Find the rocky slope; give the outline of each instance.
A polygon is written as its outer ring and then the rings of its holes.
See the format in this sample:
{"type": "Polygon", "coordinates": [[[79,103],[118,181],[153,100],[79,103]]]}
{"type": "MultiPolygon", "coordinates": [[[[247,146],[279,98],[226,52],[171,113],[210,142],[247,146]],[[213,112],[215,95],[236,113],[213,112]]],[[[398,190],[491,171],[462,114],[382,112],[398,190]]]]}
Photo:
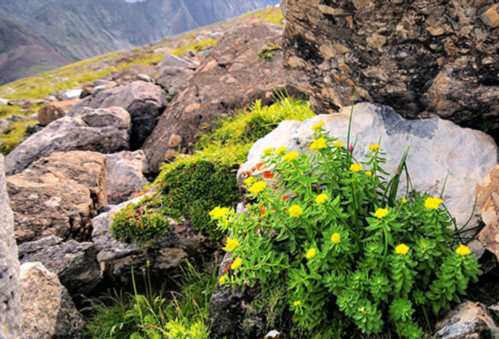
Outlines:
{"type": "Polygon", "coordinates": [[[72,0],[60,0],[40,1],[23,0],[19,1],[4,1],[0,3],[0,84],[62,65],[109,51],[138,46],[157,41],[167,35],[172,35],[228,18],[269,5],[276,4],[276,0],[254,0],[250,1],[232,0],[188,1],[152,0],[130,3],[123,0],[88,0],[84,1],[72,0]]]}

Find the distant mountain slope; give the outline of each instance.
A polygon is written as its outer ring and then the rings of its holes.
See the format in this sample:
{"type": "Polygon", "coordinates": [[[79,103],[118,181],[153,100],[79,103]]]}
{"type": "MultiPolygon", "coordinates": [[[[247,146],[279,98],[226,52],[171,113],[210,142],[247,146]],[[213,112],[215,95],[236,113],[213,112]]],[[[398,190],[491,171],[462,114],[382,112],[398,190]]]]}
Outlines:
{"type": "Polygon", "coordinates": [[[113,50],[122,49],[154,42],[167,35],[175,34],[241,14],[248,11],[278,3],[278,0],[150,0],[135,2],[129,2],[122,0],[17,0],[13,1],[0,1],[0,83],[4,83],[32,74],[113,50]]]}

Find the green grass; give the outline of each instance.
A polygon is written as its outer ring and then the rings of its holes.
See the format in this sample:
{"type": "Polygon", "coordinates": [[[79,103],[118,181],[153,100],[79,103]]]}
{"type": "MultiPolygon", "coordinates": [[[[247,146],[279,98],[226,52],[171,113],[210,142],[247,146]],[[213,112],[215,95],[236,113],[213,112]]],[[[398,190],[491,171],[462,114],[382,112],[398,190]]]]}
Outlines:
{"type": "Polygon", "coordinates": [[[18,145],[24,140],[28,128],[37,124],[37,120],[23,120],[21,121],[15,122],[10,125],[9,130],[5,133],[0,135],[0,153],[5,155],[9,153],[18,145]]]}
{"type": "Polygon", "coordinates": [[[262,21],[274,24],[279,26],[283,26],[284,24],[284,17],[282,12],[280,8],[272,7],[273,8],[268,8],[250,13],[245,15],[247,16],[258,19],[262,21]]]}
{"type": "Polygon", "coordinates": [[[208,48],[211,47],[215,46],[217,44],[217,40],[210,38],[206,39],[204,39],[197,41],[190,41],[179,47],[171,51],[172,54],[178,57],[184,56],[185,55],[189,52],[198,52],[208,48]]]}

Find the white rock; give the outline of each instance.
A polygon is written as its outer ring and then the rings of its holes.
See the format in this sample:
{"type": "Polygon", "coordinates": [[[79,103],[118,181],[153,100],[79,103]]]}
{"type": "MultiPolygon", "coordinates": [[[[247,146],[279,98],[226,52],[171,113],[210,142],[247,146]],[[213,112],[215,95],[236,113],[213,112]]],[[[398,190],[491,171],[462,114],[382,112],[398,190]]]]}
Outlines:
{"type": "Polygon", "coordinates": [[[65,100],[70,100],[80,98],[81,92],[82,94],[82,89],[80,88],[76,89],[69,90],[63,93],[62,96],[65,100]]]}
{"type": "MultiPolygon", "coordinates": [[[[355,145],[354,156],[362,161],[367,152],[367,145],[380,142],[383,150],[387,155],[386,169],[393,175],[405,150],[409,148],[408,167],[414,188],[419,191],[425,191],[435,195],[439,195],[445,183],[444,199],[447,206],[459,225],[464,225],[473,212],[471,227],[476,220],[478,210],[473,213],[476,185],[497,163],[497,146],[491,137],[482,132],[460,127],[451,122],[437,118],[422,120],[406,120],[393,111],[390,107],[363,103],[354,106],[351,135],[351,142],[355,145]]],[[[239,176],[250,170],[260,161],[264,148],[285,146],[291,149],[306,150],[313,135],[312,126],[321,120],[325,122],[325,129],[328,133],[346,142],[351,107],[346,107],[338,114],[316,116],[304,122],[284,121],[272,132],[255,143],[249,153],[247,162],[240,167],[239,176]]],[[[401,190],[405,189],[405,177],[401,184],[401,190]]]]}

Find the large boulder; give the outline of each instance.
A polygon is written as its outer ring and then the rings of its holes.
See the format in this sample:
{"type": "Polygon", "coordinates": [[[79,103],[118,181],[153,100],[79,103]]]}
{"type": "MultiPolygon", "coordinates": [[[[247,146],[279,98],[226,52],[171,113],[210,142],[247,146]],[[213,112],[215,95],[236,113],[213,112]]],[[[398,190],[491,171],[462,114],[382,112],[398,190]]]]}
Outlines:
{"type": "Polygon", "coordinates": [[[32,135],[12,151],[6,158],[6,166],[8,174],[14,174],[19,172],[27,167],[33,162],[42,157],[47,156],[54,152],[61,151],[83,150],[94,151],[104,153],[110,153],[124,150],[129,148],[129,140],[130,118],[129,114],[121,108],[115,107],[105,109],[89,110],[85,109],[80,117],[66,117],[56,120],[40,131],[32,135]]]}
{"type": "MultiPolygon", "coordinates": [[[[291,121],[284,121],[272,132],[255,143],[249,153],[248,161],[242,165],[239,174],[251,172],[261,160],[264,148],[285,146],[291,149],[306,149],[313,135],[311,127],[320,120],[324,121],[326,133],[346,142],[347,138],[350,113],[353,112],[351,131],[352,143],[355,141],[354,155],[360,160],[365,159],[368,144],[380,142],[387,159],[386,170],[394,175],[404,151],[409,150],[407,164],[414,189],[439,195],[445,185],[444,199],[447,207],[459,225],[465,225],[471,214],[475,216],[469,225],[472,226],[476,221],[477,213],[474,209],[477,183],[497,164],[497,147],[493,139],[482,132],[460,127],[449,121],[436,118],[421,120],[405,120],[389,107],[364,103],[342,109],[339,114],[321,115],[303,122],[291,121]]],[[[404,190],[405,178],[402,178],[401,190],[404,190]]]]}
{"type": "Polygon", "coordinates": [[[34,240],[51,235],[56,235],[66,239],[70,238],[83,239],[88,238],[90,229],[90,219],[96,215],[98,211],[107,205],[106,185],[106,163],[105,156],[96,152],[73,151],[71,152],[58,152],[35,162],[27,169],[20,173],[7,178],[7,184],[15,219],[15,229],[16,237],[19,242],[34,240]]]}
{"type": "Polygon", "coordinates": [[[172,159],[177,151],[184,152],[190,150],[198,134],[211,126],[215,120],[250,104],[258,98],[268,102],[276,91],[287,88],[286,73],[282,66],[282,53],[279,47],[282,32],[278,27],[268,24],[261,23],[242,26],[227,32],[195,71],[185,89],[180,92],[166,109],[152,134],[144,145],[144,150],[148,159],[151,171],[156,172],[163,161],[172,159]],[[266,51],[265,57],[261,54],[266,51]]]}
{"type": "Polygon", "coordinates": [[[118,204],[130,199],[133,195],[142,191],[144,187],[148,182],[144,175],[147,171],[147,162],[143,151],[139,150],[134,152],[125,151],[113,154],[106,155],[107,171],[107,196],[109,204],[118,204]]]}
{"type": "Polygon", "coordinates": [[[499,39],[497,32],[498,4],[493,0],[473,1],[447,0],[383,1],[365,0],[286,0],[285,63],[288,68],[301,73],[296,78],[295,85],[310,95],[317,111],[321,113],[334,111],[358,101],[370,101],[391,106],[402,115],[409,117],[432,113],[460,124],[497,132],[499,128],[499,54],[497,50],[499,39]]]}
{"type": "Polygon", "coordinates": [[[78,100],[68,100],[64,101],[53,102],[48,104],[44,106],[38,111],[37,115],[37,119],[40,125],[46,126],[52,122],[65,116],[72,107],[77,104],[78,100]]]}
{"type": "Polygon", "coordinates": [[[84,325],[84,321],[82,316],[76,308],[68,292],[60,282],[56,274],[49,271],[40,263],[26,263],[21,266],[20,280],[21,278],[21,293],[23,321],[21,338],[28,339],[76,338],[81,338],[84,325]]]}
{"type": "Polygon", "coordinates": [[[129,281],[132,267],[143,267],[147,264],[151,274],[171,272],[171,270],[177,268],[188,259],[202,256],[206,251],[206,239],[201,235],[194,232],[191,227],[171,221],[171,232],[168,232],[163,238],[159,239],[148,245],[147,250],[138,245],[125,243],[115,240],[112,235],[111,230],[111,226],[114,215],[123,208],[130,204],[139,202],[144,197],[139,197],[116,206],[111,207],[109,211],[101,214],[92,220],[93,229],[92,236],[92,240],[98,251],[97,259],[99,263],[104,276],[113,280],[129,281]]]}
{"type": "Polygon", "coordinates": [[[19,265],[17,248],[14,233],[14,225],[13,214],[9,205],[9,199],[7,193],[3,158],[0,154],[0,338],[20,338],[21,321],[19,283],[19,265]]]}
{"type": "Polygon", "coordinates": [[[171,55],[167,55],[158,66],[159,68],[159,74],[156,79],[156,83],[162,87],[171,96],[173,96],[186,87],[189,82],[190,78],[194,73],[194,71],[199,65],[188,60],[171,55]]]}
{"type": "Polygon", "coordinates": [[[435,334],[432,338],[439,339],[460,339],[499,338],[499,329],[495,323],[493,318],[487,309],[485,305],[468,301],[459,305],[447,315],[444,319],[437,324],[435,334]]]}
{"type": "Polygon", "coordinates": [[[66,241],[56,236],[51,236],[32,242],[25,242],[19,245],[19,258],[21,263],[36,262],[41,262],[49,271],[58,275],[60,281],[68,290],[72,294],[86,294],[92,291],[100,281],[101,276],[99,266],[96,258],[97,254],[96,249],[94,244],[90,242],[79,242],[72,240],[66,241]]]}
{"type": "Polygon", "coordinates": [[[106,108],[115,106],[121,107],[130,113],[132,125],[131,132],[131,145],[132,149],[139,149],[156,125],[159,117],[162,113],[166,105],[166,94],[160,87],[149,82],[141,81],[134,81],[124,85],[101,91],[87,97],[74,107],[70,115],[75,116],[80,115],[85,108],[106,108]]]}

